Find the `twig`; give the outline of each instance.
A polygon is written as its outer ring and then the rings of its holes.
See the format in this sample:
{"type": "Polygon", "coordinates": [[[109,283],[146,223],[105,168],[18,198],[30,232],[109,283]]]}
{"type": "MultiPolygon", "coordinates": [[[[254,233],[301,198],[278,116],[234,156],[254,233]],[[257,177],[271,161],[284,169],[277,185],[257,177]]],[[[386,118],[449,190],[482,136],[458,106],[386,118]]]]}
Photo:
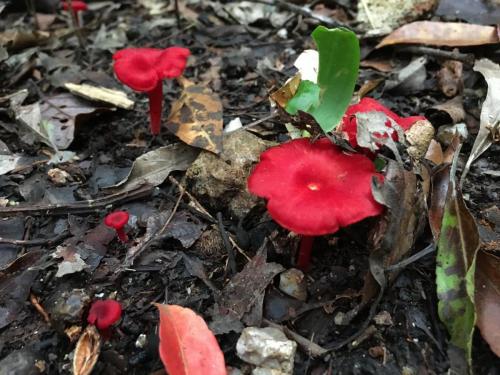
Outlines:
{"type": "Polygon", "coordinates": [[[254,0],[254,2],[274,6],[281,9],[290,11],[301,15],[307,17],[315,19],[319,21],[326,26],[331,27],[349,27],[342,23],[331,18],[315,12],[307,7],[303,7],[281,0],[254,0]]]}
{"type": "Polygon", "coordinates": [[[8,217],[20,214],[29,215],[46,215],[56,216],[65,215],[69,213],[78,214],[96,212],[105,209],[109,209],[117,205],[151,195],[153,191],[154,187],[150,185],[143,185],[133,190],[112,194],[108,196],[91,200],[87,200],[70,203],[56,204],[7,207],[0,207],[0,217],[8,217]]]}
{"type": "Polygon", "coordinates": [[[465,53],[461,53],[457,50],[450,51],[433,48],[422,46],[405,46],[403,47],[398,47],[398,51],[405,52],[415,54],[420,54],[432,56],[442,58],[461,61],[471,66],[474,64],[475,58],[473,54],[465,53]]]}
{"type": "Polygon", "coordinates": [[[24,246],[28,247],[39,246],[47,246],[51,247],[57,244],[72,235],[67,231],[62,233],[55,237],[47,239],[20,240],[6,238],[0,237],[0,244],[7,244],[17,246],[24,246]]]}
{"type": "Polygon", "coordinates": [[[324,348],[302,336],[291,330],[285,326],[282,326],[266,319],[262,319],[264,324],[270,327],[276,328],[283,331],[287,336],[293,340],[306,352],[313,357],[317,357],[322,356],[328,353],[328,350],[324,348]]]}
{"type": "Polygon", "coordinates": [[[414,262],[417,261],[423,257],[435,251],[435,247],[433,243],[427,246],[427,247],[413,255],[407,258],[400,262],[393,265],[387,267],[385,271],[393,271],[402,269],[414,262]]]}
{"type": "Polygon", "coordinates": [[[237,270],[236,268],[236,264],[235,255],[233,251],[233,248],[230,243],[228,235],[224,227],[224,225],[222,219],[222,214],[223,213],[219,212],[217,214],[218,226],[223,242],[224,246],[226,249],[228,256],[228,267],[232,275],[236,274],[237,270]]]}
{"type": "Polygon", "coordinates": [[[181,22],[179,8],[178,0],[176,0],[174,1],[175,7],[175,13],[177,25],[177,26],[180,30],[181,24],[181,22]]]}
{"type": "Polygon", "coordinates": [[[235,130],[242,130],[250,128],[258,125],[269,120],[274,118],[278,116],[278,113],[276,112],[257,120],[245,125],[238,129],[235,130]]]}
{"type": "Polygon", "coordinates": [[[68,7],[68,11],[70,14],[70,16],[73,28],[77,37],[78,42],[81,49],[83,50],[85,47],[85,41],[81,32],[81,31],[77,15],[73,8],[72,0],[66,0],[66,3],[68,7]]]}

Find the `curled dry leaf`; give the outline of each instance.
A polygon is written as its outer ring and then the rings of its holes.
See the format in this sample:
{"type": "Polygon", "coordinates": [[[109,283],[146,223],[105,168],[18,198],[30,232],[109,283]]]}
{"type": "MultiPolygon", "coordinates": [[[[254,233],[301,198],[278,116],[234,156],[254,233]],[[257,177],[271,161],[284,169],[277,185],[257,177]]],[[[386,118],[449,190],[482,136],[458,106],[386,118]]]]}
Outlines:
{"type": "Polygon", "coordinates": [[[73,94],[82,97],[87,100],[100,102],[104,103],[120,108],[127,109],[131,109],[134,105],[134,101],[128,98],[126,93],[118,90],[111,89],[104,87],[100,87],[94,86],[87,84],[81,84],[67,83],[63,86],[66,88],[73,94]]]}
{"type": "Polygon", "coordinates": [[[500,357],[500,319],[497,318],[500,316],[500,258],[484,251],[479,251],[476,260],[476,267],[475,280],[476,284],[474,300],[476,305],[477,320],[476,324],[479,328],[483,337],[488,343],[493,352],[500,357]]]}
{"type": "Polygon", "coordinates": [[[390,45],[401,44],[423,44],[437,46],[448,46],[452,47],[467,46],[473,46],[499,43],[500,40],[495,26],[486,26],[463,23],[424,21],[418,21],[402,26],[383,39],[375,48],[379,48],[390,45]]]}
{"type": "Polygon", "coordinates": [[[175,305],[171,305],[155,304],[159,311],[160,316],[159,335],[160,340],[159,351],[160,357],[169,375],[225,375],[226,371],[224,357],[215,337],[206,324],[203,318],[190,309],[175,305]]]}
{"type": "Polygon", "coordinates": [[[99,333],[94,325],[88,325],[78,341],[76,346],[73,361],[73,375],[89,375],[92,371],[97,361],[100,354],[101,342],[101,338],[99,333]]]}
{"type": "Polygon", "coordinates": [[[206,87],[195,85],[182,77],[181,83],[185,88],[180,98],[172,104],[170,115],[167,121],[167,126],[176,136],[189,145],[219,154],[222,150],[222,132],[223,128],[222,105],[219,96],[206,87]]]}
{"type": "Polygon", "coordinates": [[[462,184],[473,161],[477,159],[481,154],[487,150],[494,141],[500,141],[500,66],[487,59],[481,59],[476,62],[473,69],[481,73],[484,77],[488,85],[488,90],[487,95],[482,107],[480,118],[480,128],[475,140],[470,154],[461,177],[462,184]]]}

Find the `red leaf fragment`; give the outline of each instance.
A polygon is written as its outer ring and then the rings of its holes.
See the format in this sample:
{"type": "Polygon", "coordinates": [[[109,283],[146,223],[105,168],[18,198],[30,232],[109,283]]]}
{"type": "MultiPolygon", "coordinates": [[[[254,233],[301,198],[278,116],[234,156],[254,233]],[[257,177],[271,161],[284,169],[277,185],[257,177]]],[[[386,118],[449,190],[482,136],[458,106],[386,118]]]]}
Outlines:
{"type": "Polygon", "coordinates": [[[223,354],[219,346],[215,337],[208,327],[203,319],[190,309],[175,305],[168,305],[156,304],[160,314],[159,336],[160,340],[159,351],[160,357],[169,375],[223,375],[227,374],[223,354]]]}

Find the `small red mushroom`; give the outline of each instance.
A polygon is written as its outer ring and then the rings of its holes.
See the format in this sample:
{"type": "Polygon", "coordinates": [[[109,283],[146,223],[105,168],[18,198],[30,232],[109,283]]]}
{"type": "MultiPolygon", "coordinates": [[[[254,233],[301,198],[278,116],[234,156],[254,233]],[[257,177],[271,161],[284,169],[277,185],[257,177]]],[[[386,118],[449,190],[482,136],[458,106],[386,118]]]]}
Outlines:
{"type": "Polygon", "coordinates": [[[371,191],[373,177],[383,178],[375,169],[373,162],[362,154],[348,154],[325,138],[312,143],[306,138],[294,140],[271,148],[261,154],[260,160],[248,178],[248,188],[251,193],[267,199],[268,212],[275,221],[285,228],[302,235],[297,266],[306,270],[310,262],[311,252],[314,236],[334,233],[341,227],[347,226],[368,217],[382,214],[383,206],[376,202],[371,191]]]}
{"type": "Polygon", "coordinates": [[[67,10],[71,9],[71,10],[75,16],[76,22],[78,27],[80,23],[79,18],[79,13],[83,11],[87,11],[88,10],[88,6],[87,5],[84,1],[72,0],[61,0],[63,1],[62,5],[63,9],[67,11],[67,10]]]}
{"type": "Polygon", "coordinates": [[[145,92],[149,95],[151,133],[157,136],[160,132],[163,97],[162,86],[162,80],[175,78],[181,76],[184,70],[191,51],[185,48],[174,46],[163,50],[151,48],[129,48],[116,52],[113,56],[114,62],[114,70],[117,77],[120,81],[134,90],[140,92],[145,92]]]}
{"type": "Polygon", "coordinates": [[[109,227],[115,229],[118,237],[120,241],[124,242],[124,243],[128,241],[128,237],[124,230],[125,225],[128,223],[129,217],[128,212],[124,211],[116,211],[107,215],[104,220],[104,224],[109,227]]]}
{"type": "Polygon", "coordinates": [[[88,323],[96,326],[100,330],[105,330],[107,329],[121,318],[122,311],[121,304],[114,300],[109,299],[107,300],[98,300],[93,302],[89,311],[87,319],[88,323]]]}
{"type": "MultiPolygon", "coordinates": [[[[372,98],[364,97],[359,103],[349,106],[344,116],[338,131],[345,133],[349,142],[354,148],[358,147],[357,138],[357,126],[356,113],[362,113],[374,111],[382,112],[397,123],[403,130],[407,130],[417,121],[425,119],[425,116],[414,116],[403,118],[396,114],[376,100],[372,98]]],[[[392,137],[394,141],[398,141],[398,137],[397,132],[393,132],[392,137]]],[[[391,123],[388,119],[386,124],[388,128],[392,128],[391,123]]]]}

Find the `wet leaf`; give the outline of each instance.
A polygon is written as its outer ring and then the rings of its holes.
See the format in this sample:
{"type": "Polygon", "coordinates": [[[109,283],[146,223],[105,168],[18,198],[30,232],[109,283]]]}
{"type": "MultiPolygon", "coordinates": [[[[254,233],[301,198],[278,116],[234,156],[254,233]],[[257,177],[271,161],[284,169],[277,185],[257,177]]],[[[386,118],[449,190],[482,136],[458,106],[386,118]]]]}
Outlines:
{"type": "Polygon", "coordinates": [[[500,263],[500,258],[490,253],[483,251],[478,251],[476,262],[475,283],[475,291],[474,300],[476,307],[477,320],[476,324],[480,330],[483,337],[488,343],[495,354],[500,357],[500,263]]]}
{"type": "Polygon", "coordinates": [[[111,109],[107,108],[98,108],[89,104],[84,101],[66,93],[67,94],[59,94],[48,98],[44,101],[20,107],[16,109],[12,108],[15,113],[15,117],[17,121],[44,143],[55,150],[64,150],[70,145],[74,137],[75,126],[82,124],[86,120],[88,120],[90,115],[94,115],[99,112],[111,109]]]}
{"type": "MultiPolygon", "coordinates": [[[[320,92],[319,103],[308,108],[295,108],[310,113],[326,133],[333,130],[341,120],[351,100],[358,74],[360,55],[359,42],[355,34],[351,31],[343,28],[329,29],[319,25],[311,35],[316,43],[319,54],[318,80],[317,85],[320,92]]],[[[316,90],[298,90],[294,97],[295,101],[303,101],[296,96],[300,94],[311,98],[311,93],[316,90]]],[[[309,100],[305,100],[309,105],[314,104],[309,100]]],[[[310,89],[314,83],[308,84],[310,89]]]]}
{"type": "Polygon", "coordinates": [[[476,62],[473,69],[481,73],[484,77],[488,86],[488,90],[486,98],[482,106],[480,118],[480,128],[461,177],[462,184],[474,160],[475,160],[490,147],[492,143],[500,141],[500,66],[487,59],[481,59],[476,62]]]}
{"type": "Polygon", "coordinates": [[[65,246],[62,245],[57,247],[57,249],[52,256],[56,258],[63,258],[63,262],[59,263],[57,272],[55,276],[58,277],[83,271],[85,269],[89,267],[77,251],[77,249],[71,245],[65,246]]]}
{"type": "Polygon", "coordinates": [[[276,275],[285,270],[279,263],[266,263],[267,253],[265,243],[259,251],[245,267],[241,272],[235,275],[222,291],[222,295],[220,299],[214,306],[212,315],[214,320],[210,325],[212,329],[216,334],[225,333],[232,331],[241,331],[243,327],[241,320],[245,314],[250,313],[251,309],[256,305],[263,296],[266,288],[276,275]]]}
{"type": "MultiPolygon", "coordinates": [[[[454,170],[458,157],[456,157],[450,173],[450,179],[437,248],[437,255],[436,278],[438,300],[438,313],[441,320],[448,329],[452,346],[450,350],[457,350],[462,353],[462,358],[466,358],[469,365],[471,358],[471,348],[475,317],[473,300],[474,286],[474,259],[480,243],[479,234],[475,221],[465,204],[460,191],[456,186],[455,181],[454,170]]],[[[451,361],[452,368],[460,365],[451,361]]]]}
{"type": "Polygon", "coordinates": [[[88,325],[79,339],[76,346],[73,361],[73,375],[90,375],[100,355],[101,343],[101,338],[99,333],[94,325],[88,325]]]}
{"type": "Polygon", "coordinates": [[[167,127],[171,131],[184,142],[189,145],[219,154],[222,150],[222,134],[223,128],[222,105],[219,96],[206,87],[195,85],[186,79],[182,79],[181,82],[184,86],[184,90],[180,98],[172,104],[170,115],[167,121],[167,127]]]}
{"type": "Polygon", "coordinates": [[[390,45],[401,44],[423,44],[437,46],[448,46],[452,47],[467,46],[473,46],[499,43],[499,38],[497,32],[497,28],[492,26],[485,26],[463,23],[428,21],[419,21],[407,24],[397,29],[381,41],[375,48],[379,48],[390,45]]]}
{"type": "Polygon", "coordinates": [[[140,156],[134,162],[130,172],[126,178],[117,184],[107,188],[115,188],[119,191],[129,191],[146,184],[157,186],[164,182],[164,181],[172,171],[183,171],[188,168],[198,155],[199,151],[181,143],[161,147],[140,156]]]}
{"type": "Polygon", "coordinates": [[[222,352],[213,333],[208,328],[203,318],[190,309],[175,305],[170,305],[156,304],[160,314],[159,334],[160,342],[159,349],[160,357],[169,375],[196,375],[200,374],[209,375],[225,375],[226,371],[223,353],[222,352]]]}

